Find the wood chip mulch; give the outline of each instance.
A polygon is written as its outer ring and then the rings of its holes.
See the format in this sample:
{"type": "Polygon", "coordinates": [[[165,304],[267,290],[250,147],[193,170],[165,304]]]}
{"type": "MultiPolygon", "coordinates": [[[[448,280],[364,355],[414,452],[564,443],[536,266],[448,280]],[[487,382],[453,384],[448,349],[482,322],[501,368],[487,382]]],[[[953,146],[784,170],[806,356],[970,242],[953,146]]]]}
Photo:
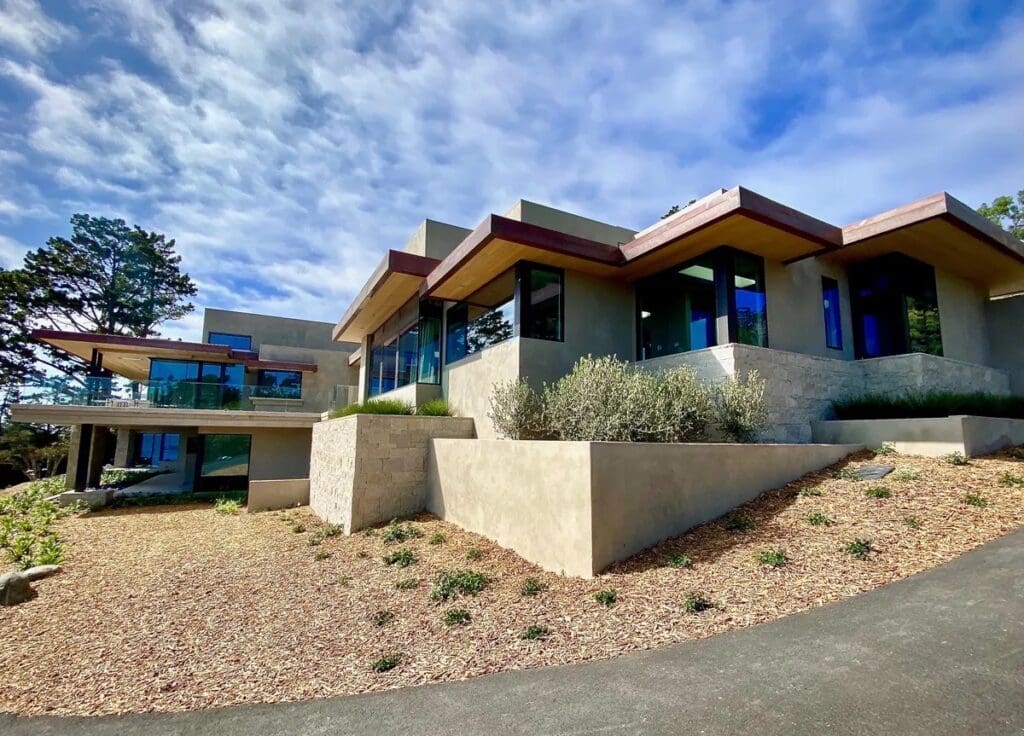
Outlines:
{"type": "Polygon", "coordinates": [[[1024,462],[1003,454],[955,466],[941,459],[863,454],[764,495],[740,510],[755,524],[748,532],[727,531],[719,519],[619,564],[595,580],[565,578],[542,571],[497,545],[427,515],[410,523],[423,535],[401,544],[385,544],[380,535],[333,536],[312,547],[308,540],[321,525],[307,509],[225,517],[208,506],[147,507],[86,514],[60,522],[69,555],[62,574],[36,583],[39,597],[18,607],[0,609],[0,710],[20,714],[96,715],[131,712],[192,710],[233,704],[301,700],[467,678],[493,672],[604,658],[707,636],[769,620],[848,597],[935,566],[1024,524],[1024,488],[1011,480],[1024,477],[1024,462]],[[432,581],[441,570],[470,569],[486,573],[491,583],[478,595],[440,604],[429,599],[432,581]],[[897,472],[879,483],[843,479],[842,469],[879,461],[896,464],[897,472]],[[385,565],[382,556],[403,546],[413,550],[419,561],[405,568],[385,565]],[[716,607],[701,613],[687,613],[682,601],[692,592],[702,592],[716,607]],[[874,550],[862,561],[843,550],[855,537],[871,540],[874,550]],[[760,552],[784,548],[789,563],[775,569],[759,563],[760,552]],[[519,593],[526,577],[535,577],[549,587],[531,598],[519,593]],[[377,674],[371,665],[388,653],[401,656],[395,669],[377,674]],[[444,612],[458,608],[470,612],[468,624],[446,626],[444,612]],[[609,608],[593,600],[595,591],[616,588],[618,600],[609,608]],[[549,628],[546,638],[524,640],[521,633],[533,623],[549,628]],[[870,498],[864,491],[881,484],[892,490],[889,498],[870,498]],[[692,558],[691,567],[671,567],[667,561],[678,553],[692,558]],[[835,523],[813,527],[806,518],[817,511],[835,523]],[[985,506],[965,504],[967,493],[984,497],[985,506]],[[435,531],[445,535],[443,544],[428,544],[435,531]],[[417,579],[416,587],[399,589],[396,582],[417,579]],[[477,560],[466,559],[472,548],[483,552],[477,560]]]}

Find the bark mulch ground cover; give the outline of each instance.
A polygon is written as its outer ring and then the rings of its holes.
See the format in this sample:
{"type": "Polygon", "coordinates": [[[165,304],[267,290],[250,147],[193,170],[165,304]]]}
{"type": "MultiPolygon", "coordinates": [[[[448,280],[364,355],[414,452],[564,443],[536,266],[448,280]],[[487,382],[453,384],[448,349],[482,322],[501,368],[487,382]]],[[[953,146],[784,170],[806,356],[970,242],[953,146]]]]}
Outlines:
{"type": "Polygon", "coordinates": [[[248,702],[292,701],[466,678],[493,672],[602,658],[725,632],[852,596],[947,561],[1024,523],[1024,460],[1003,454],[956,466],[944,460],[865,454],[761,496],[731,517],[713,521],[617,565],[593,581],[547,574],[493,543],[426,515],[398,528],[415,536],[394,543],[385,527],[351,536],[331,535],[308,510],[223,516],[208,505],[116,509],[69,518],[60,523],[69,554],[62,574],[37,583],[38,598],[0,613],[0,710],[22,714],[98,714],[199,709],[248,702]],[[436,576],[452,569],[484,573],[488,582],[479,593],[437,602],[430,597],[436,576]],[[882,482],[851,481],[848,470],[880,459],[898,469],[882,482]],[[865,493],[883,485],[890,493],[865,493]],[[847,549],[857,539],[870,544],[847,549]]]}

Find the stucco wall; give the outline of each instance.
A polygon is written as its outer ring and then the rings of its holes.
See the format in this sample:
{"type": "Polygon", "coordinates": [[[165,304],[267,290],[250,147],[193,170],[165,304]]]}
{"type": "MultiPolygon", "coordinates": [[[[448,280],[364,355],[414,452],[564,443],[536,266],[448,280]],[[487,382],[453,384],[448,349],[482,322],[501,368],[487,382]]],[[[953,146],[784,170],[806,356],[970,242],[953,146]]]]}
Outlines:
{"type": "Polygon", "coordinates": [[[813,423],[814,440],[820,442],[856,442],[871,447],[879,447],[884,444],[892,444],[897,452],[935,457],[940,457],[955,452],[973,456],[988,454],[1009,446],[1024,444],[1024,420],[970,416],[954,416],[939,418],[822,421],[813,423]]]}
{"type": "Polygon", "coordinates": [[[369,415],[353,415],[314,425],[310,467],[310,506],[318,516],[332,523],[341,524],[346,533],[422,509],[425,503],[427,455],[430,439],[436,437],[470,438],[474,436],[473,420],[463,418],[369,415]]]}
{"type": "Polygon", "coordinates": [[[421,404],[441,396],[441,389],[440,385],[412,383],[374,397],[374,400],[395,400],[403,402],[415,407],[421,404]]]}
{"type": "Polygon", "coordinates": [[[985,306],[987,299],[986,291],[971,283],[936,268],[935,274],[939,311],[939,315],[944,357],[984,365],[990,365],[988,332],[986,328],[985,306]]]}
{"type": "Polygon", "coordinates": [[[613,225],[525,200],[518,200],[505,215],[505,217],[603,243],[614,245],[631,242],[636,231],[628,228],[613,225]]]}
{"type": "Polygon", "coordinates": [[[255,512],[288,508],[308,504],[309,498],[309,478],[291,479],[250,481],[248,486],[247,511],[251,513],[255,512]]]}
{"type": "Polygon", "coordinates": [[[766,297],[768,325],[768,343],[771,348],[824,357],[853,359],[854,355],[849,286],[845,268],[817,259],[807,259],[787,266],[779,262],[765,261],[766,297]],[[839,283],[843,347],[842,351],[826,348],[822,285],[822,276],[834,278],[839,283]]]}
{"type": "Polygon", "coordinates": [[[206,341],[211,331],[252,336],[253,351],[263,344],[294,346],[315,349],[352,352],[357,346],[352,343],[335,342],[330,338],[334,325],[331,323],[207,308],[204,312],[202,341],[206,341]]]}
{"type": "Polygon", "coordinates": [[[1014,394],[1024,395],[1024,341],[1018,337],[1024,324],[1024,295],[991,301],[986,304],[985,314],[989,337],[990,362],[993,366],[1010,372],[1011,389],[1014,394]]]}
{"type": "Polygon", "coordinates": [[[497,435],[488,416],[490,395],[495,384],[518,379],[520,375],[519,355],[521,342],[517,337],[488,348],[444,367],[443,374],[443,389],[451,408],[459,417],[472,417],[476,422],[476,433],[483,438],[493,438],[497,435]]]}
{"type": "Polygon", "coordinates": [[[548,570],[590,578],[612,563],[721,514],[771,488],[777,487],[806,473],[834,463],[860,446],[712,445],[621,443],[432,440],[427,483],[427,508],[447,520],[492,539],[548,570]]]}
{"type": "Polygon", "coordinates": [[[240,430],[239,433],[250,434],[252,438],[250,452],[249,474],[250,480],[274,480],[304,478],[308,477],[311,445],[311,431],[307,429],[258,429],[254,430],[240,430]]]}
{"type": "Polygon", "coordinates": [[[352,351],[326,350],[264,344],[259,349],[261,360],[312,363],[317,365],[317,371],[303,373],[302,380],[301,403],[290,406],[286,410],[310,412],[320,412],[330,409],[336,386],[357,386],[359,379],[359,368],[348,365],[348,358],[352,351]]]}

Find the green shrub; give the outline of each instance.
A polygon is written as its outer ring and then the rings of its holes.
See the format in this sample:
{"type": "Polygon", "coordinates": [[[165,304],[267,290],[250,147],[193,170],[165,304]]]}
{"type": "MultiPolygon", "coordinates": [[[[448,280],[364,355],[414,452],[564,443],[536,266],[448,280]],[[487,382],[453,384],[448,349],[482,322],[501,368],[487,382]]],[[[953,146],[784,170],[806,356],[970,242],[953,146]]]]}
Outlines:
{"type": "Polygon", "coordinates": [[[798,492],[798,495],[804,497],[818,497],[822,495],[822,491],[820,486],[812,486],[810,487],[801,488],[798,492]]]}
{"type": "Polygon", "coordinates": [[[751,442],[758,432],[766,426],[768,421],[768,413],[764,397],[766,384],[756,371],[750,371],[743,379],[733,375],[718,385],[715,397],[716,426],[728,438],[736,442],[751,442]]]}
{"type": "Polygon", "coordinates": [[[396,589],[403,590],[413,589],[418,587],[420,582],[419,578],[406,578],[398,581],[395,585],[396,589]]]}
{"type": "Polygon", "coordinates": [[[965,466],[969,464],[970,458],[963,453],[958,451],[957,451],[945,456],[946,462],[955,466],[965,466]]]}
{"type": "Polygon", "coordinates": [[[384,626],[395,618],[395,614],[393,612],[386,610],[379,610],[372,614],[370,619],[373,624],[378,627],[382,627],[384,626]]]}
{"type": "Polygon", "coordinates": [[[99,484],[101,488],[114,489],[121,489],[129,487],[160,474],[160,471],[146,470],[140,470],[124,468],[107,468],[101,472],[99,484]]]}
{"type": "Polygon", "coordinates": [[[690,568],[693,564],[693,559],[684,553],[675,553],[668,557],[667,563],[669,567],[677,569],[682,568],[690,568]]]}
{"type": "Polygon", "coordinates": [[[698,591],[694,591],[686,595],[683,602],[684,610],[688,613],[699,613],[714,608],[715,604],[703,593],[698,591]]]}
{"type": "Polygon", "coordinates": [[[968,505],[980,508],[984,508],[988,506],[988,500],[983,496],[973,493],[967,493],[964,498],[964,503],[968,505]]]}
{"type": "Polygon", "coordinates": [[[805,519],[813,526],[831,526],[835,522],[822,512],[818,511],[810,514],[805,519]]]}
{"type": "Polygon", "coordinates": [[[339,576],[338,581],[338,585],[342,587],[347,587],[352,580],[351,576],[345,575],[344,574],[339,576]]]}
{"type": "Polygon", "coordinates": [[[241,504],[238,500],[221,497],[216,500],[214,504],[214,509],[216,513],[224,515],[235,515],[241,510],[241,504]]]}
{"type": "Polygon", "coordinates": [[[539,395],[533,390],[525,379],[521,379],[495,384],[489,399],[489,410],[487,415],[491,420],[499,437],[516,440],[542,439],[546,434],[543,403],[539,395]]]}
{"type": "Polygon", "coordinates": [[[483,551],[477,548],[472,548],[466,553],[466,557],[468,560],[475,561],[481,559],[484,555],[483,551]]]}
{"type": "Polygon", "coordinates": [[[855,538],[846,544],[845,551],[849,554],[860,560],[866,560],[871,552],[874,551],[872,540],[860,538],[855,538]]]}
{"type": "Polygon", "coordinates": [[[857,473],[856,469],[847,467],[843,467],[833,472],[833,478],[842,480],[855,481],[859,481],[864,480],[857,473]]]}
{"type": "Polygon", "coordinates": [[[912,392],[897,396],[870,394],[849,398],[833,403],[833,409],[838,419],[934,418],[965,414],[983,416],[1024,419],[1024,396],[998,396],[982,393],[964,393],[933,391],[929,392],[912,392]]]}
{"type": "Polygon", "coordinates": [[[1024,486],[1024,478],[1005,471],[999,478],[999,484],[1005,487],[1024,486]]]}
{"type": "Polygon", "coordinates": [[[63,477],[56,479],[48,479],[33,482],[25,489],[6,496],[0,496],[0,548],[15,566],[22,569],[42,564],[56,564],[63,560],[64,552],[62,543],[55,530],[55,525],[58,520],[78,511],[75,507],[62,507],[46,499],[63,489],[63,477]]]}
{"type": "Polygon", "coordinates": [[[49,536],[42,539],[36,548],[32,566],[39,565],[55,565],[63,562],[65,555],[62,543],[55,537],[49,536]]]}
{"type": "Polygon", "coordinates": [[[403,568],[416,563],[419,560],[412,550],[405,548],[401,548],[385,555],[383,559],[386,565],[396,565],[403,568]]]}
{"type": "Polygon", "coordinates": [[[332,556],[332,553],[328,550],[320,548],[315,552],[314,557],[314,561],[322,561],[328,559],[332,556]]]}
{"type": "Polygon", "coordinates": [[[789,560],[787,553],[784,549],[778,548],[765,551],[759,554],[758,559],[761,565],[777,568],[785,566],[789,560]]]}
{"type": "Polygon", "coordinates": [[[865,495],[877,499],[885,499],[890,498],[892,494],[890,488],[883,486],[870,488],[865,491],[865,495]]]}
{"type": "Polygon", "coordinates": [[[382,538],[385,543],[399,543],[422,536],[422,532],[408,522],[403,523],[398,521],[398,519],[392,519],[381,534],[382,538]]]}
{"type": "Polygon", "coordinates": [[[661,441],[676,442],[693,442],[706,440],[715,415],[714,390],[698,380],[695,370],[682,366],[657,374],[665,404],[664,411],[669,433],[660,437],[661,441]]]}
{"type": "Polygon", "coordinates": [[[894,444],[886,442],[882,444],[879,448],[875,449],[874,452],[876,455],[889,456],[897,454],[897,452],[894,444]]]}
{"type": "Polygon", "coordinates": [[[438,532],[434,532],[428,539],[428,544],[433,545],[439,545],[444,543],[446,538],[442,533],[438,532]]]}
{"type": "Polygon", "coordinates": [[[916,517],[912,516],[908,516],[903,519],[905,525],[912,529],[918,530],[922,528],[922,524],[916,517]]]}
{"type": "Polygon", "coordinates": [[[549,628],[542,625],[533,624],[527,627],[521,637],[523,640],[541,640],[546,638],[549,634],[549,628]]]}
{"type": "Polygon", "coordinates": [[[525,597],[533,597],[547,589],[549,587],[534,577],[529,577],[525,579],[520,588],[521,595],[525,597]]]}
{"type": "Polygon", "coordinates": [[[401,654],[389,654],[383,656],[371,664],[372,671],[378,673],[383,673],[392,670],[400,664],[401,660],[401,654]]]}
{"type": "Polygon", "coordinates": [[[470,622],[471,616],[467,610],[463,609],[450,609],[445,612],[444,619],[445,624],[449,627],[459,625],[464,625],[470,622]]]}
{"type": "Polygon", "coordinates": [[[611,608],[617,602],[618,596],[617,590],[613,588],[608,589],[604,589],[597,592],[593,595],[594,599],[599,603],[603,605],[607,608],[611,608]]]}
{"type": "Polygon", "coordinates": [[[294,533],[301,533],[305,532],[305,526],[302,524],[297,522],[291,525],[291,531],[294,533]]]}
{"type": "Polygon", "coordinates": [[[321,527],[312,534],[308,540],[308,544],[311,546],[318,546],[324,539],[336,536],[341,533],[343,529],[340,525],[329,524],[321,527]]]}
{"type": "Polygon", "coordinates": [[[365,402],[353,404],[334,410],[330,413],[330,418],[338,418],[358,414],[389,415],[413,415],[413,408],[409,403],[392,399],[372,399],[365,402]]]}
{"type": "Polygon", "coordinates": [[[458,595],[466,595],[475,596],[487,585],[488,579],[483,573],[465,570],[457,570],[441,573],[436,579],[430,597],[434,600],[448,600],[458,595]]]}
{"type": "Polygon", "coordinates": [[[733,512],[724,517],[723,526],[727,531],[740,532],[746,532],[754,528],[754,522],[743,514],[733,512]]]}
{"type": "Polygon", "coordinates": [[[445,398],[435,398],[421,404],[416,407],[415,414],[421,416],[428,416],[449,417],[454,416],[454,414],[445,398]]]}

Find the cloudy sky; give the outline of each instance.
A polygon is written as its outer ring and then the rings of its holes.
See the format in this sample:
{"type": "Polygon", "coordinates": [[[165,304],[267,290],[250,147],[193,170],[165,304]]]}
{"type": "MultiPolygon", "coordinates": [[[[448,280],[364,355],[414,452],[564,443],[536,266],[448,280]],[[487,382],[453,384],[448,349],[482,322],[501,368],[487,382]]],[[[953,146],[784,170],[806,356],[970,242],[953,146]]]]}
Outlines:
{"type": "MultiPolygon", "coordinates": [[[[424,216],[470,227],[521,196],[636,229],[648,225],[671,205],[738,183],[839,225],[943,189],[973,206],[1024,186],[1024,2],[714,2],[462,2],[186,0],[0,0],[0,267],[18,266],[23,252],[67,231],[71,213],[118,216],[176,238],[185,266],[200,286],[198,304],[335,321],[387,247],[399,248],[424,216]]],[[[198,338],[199,314],[164,330],[167,335],[198,338]]]]}

